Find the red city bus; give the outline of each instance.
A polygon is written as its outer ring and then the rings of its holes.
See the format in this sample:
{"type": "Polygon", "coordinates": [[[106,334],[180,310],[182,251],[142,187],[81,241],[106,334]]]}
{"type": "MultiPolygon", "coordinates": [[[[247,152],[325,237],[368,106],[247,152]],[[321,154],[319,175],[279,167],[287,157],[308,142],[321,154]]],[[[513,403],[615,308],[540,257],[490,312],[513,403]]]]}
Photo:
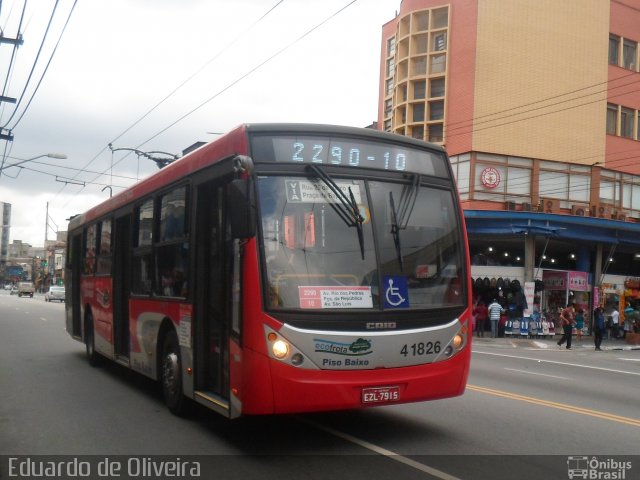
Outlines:
{"type": "Polygon", "coordinates": [[[160,382],[169,410],[180,414],[192,399],[231,419],[244,414],[268,414],[346,409],[445,398],[463,394],[469,370],[471,330],[469,258],[464,221],[451,169],[444,149],[422,141],[369,129],[297,124],[245,124],[172,163],[146,179],[71,220],[68,231],[66,328],[72,337],[85,343],[89,361],[93,366],[105,357],[160,382]]]}

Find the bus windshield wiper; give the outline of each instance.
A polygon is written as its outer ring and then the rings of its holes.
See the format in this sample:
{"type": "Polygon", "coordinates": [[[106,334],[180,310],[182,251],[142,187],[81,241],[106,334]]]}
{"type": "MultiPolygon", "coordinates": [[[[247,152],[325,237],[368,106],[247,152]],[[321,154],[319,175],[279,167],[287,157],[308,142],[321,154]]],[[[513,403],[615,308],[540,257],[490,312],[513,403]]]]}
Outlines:
{"type": "Polygon", "coordinates": [[[404,230],[408,226],[408,222],[416,202],[420,185],[420,176],[414,174],[411,185],[404,185],[400,199],[400,204],[397,210],[393,196],[393,192],[389,192],[389,199],[392,216],[391,234],[393,235],[394,242],[401,271],[404,271],[404,263],[400,238],[400,230],[404,230]]]}
{"type": "Polygon", "coordinates": [[[340,203],[339,204],[330,202],[330,204],[343,221],[350,227],[355,226],[357,231],[362,261],[365,257],[364,252],[364,246],[363,223],[364,219],[361,215],[351,187],[348,186],[349,196],[346,195],[329,175],[317,165],[309,165],[309,167],[317,176],[331,191],[340,203]]]}

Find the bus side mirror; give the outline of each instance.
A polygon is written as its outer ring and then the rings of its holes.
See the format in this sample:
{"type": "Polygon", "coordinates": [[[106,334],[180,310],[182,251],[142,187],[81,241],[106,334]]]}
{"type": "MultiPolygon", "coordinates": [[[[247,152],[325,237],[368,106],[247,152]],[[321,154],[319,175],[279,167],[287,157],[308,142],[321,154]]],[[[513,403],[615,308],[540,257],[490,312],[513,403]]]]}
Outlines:
{"type": "Polygon", "coordinates": [[[256,235],[256,223],[255,204],[253,197],[249,179],[237,179],[232,181],[229,187],[228,202],[229,222],[233,238],[249,238],[256,235]]]}

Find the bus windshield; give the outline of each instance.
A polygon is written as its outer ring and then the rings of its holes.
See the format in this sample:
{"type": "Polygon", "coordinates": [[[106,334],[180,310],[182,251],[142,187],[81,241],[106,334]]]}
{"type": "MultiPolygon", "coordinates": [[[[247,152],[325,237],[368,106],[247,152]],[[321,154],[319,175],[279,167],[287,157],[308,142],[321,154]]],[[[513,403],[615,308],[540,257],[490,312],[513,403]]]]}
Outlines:
{"type": "Polygon", "coordinates": [[[286,176],[259,176],[258,183],[267,288],[267,306],[271,308],[296,309],[389,310],[393,309],[418,310],[463,305],[465,300],[462,290],[464,272],[461,242],[453,193],[445,189],[422,185],[417,175],[402,183],[333,177],[328,181],[322,178],[286,176]],[[341,192],[351,201],[340,200],[341,192]],[[358,212],[348,212],[352,205],[358,212]]]}

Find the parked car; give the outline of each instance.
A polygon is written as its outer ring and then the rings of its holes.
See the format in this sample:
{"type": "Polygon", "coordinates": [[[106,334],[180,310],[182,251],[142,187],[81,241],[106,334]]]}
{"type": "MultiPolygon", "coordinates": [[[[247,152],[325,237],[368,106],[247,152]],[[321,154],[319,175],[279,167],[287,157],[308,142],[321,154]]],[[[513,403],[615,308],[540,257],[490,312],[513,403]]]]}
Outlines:
{"type": "Polygon", "coordinates": [[[18,296],[20,297],[25,296],[29,296],[33,298],[35,290],[33,283],[29,282],[19,282],[18,287],[18,296]]]}
{"type": "Polygon", "coordinates": [[[63,302],[65,301],[66,297],[65,287],[57,286],[51,286],[45,294],[45,301],[49,302],[54,300],[58,301],[63,302]]]}

